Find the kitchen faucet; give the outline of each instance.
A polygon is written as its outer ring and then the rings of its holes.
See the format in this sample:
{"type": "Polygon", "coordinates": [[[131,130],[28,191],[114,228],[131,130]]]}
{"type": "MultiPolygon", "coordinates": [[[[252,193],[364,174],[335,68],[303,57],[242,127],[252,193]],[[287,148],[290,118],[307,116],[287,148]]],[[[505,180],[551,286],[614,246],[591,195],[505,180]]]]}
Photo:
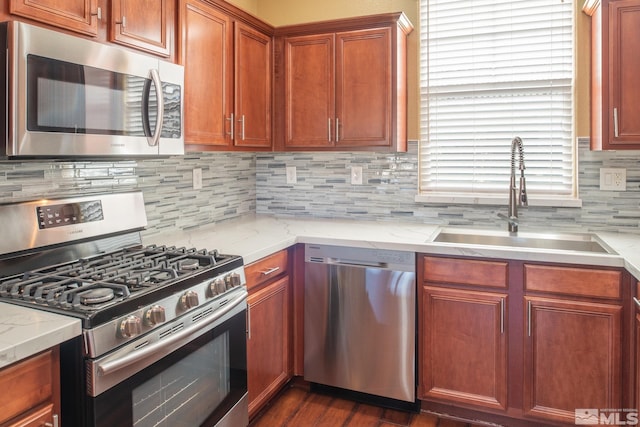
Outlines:
{"type": "Polygon", "coordinates": [[[515,234],[518,230],[518,224],[517,205],[527,206],[528,204],[524,172],[524,157],[523,144],[521,138],[516,136],[512,141],[511,146],[511,165],[510,186],[509,199],[508,216],[498,212],[498,216],[508,221],[508,231],[515,234]],[[519,195],[517,203],[516,201],[515,168],[515,152],[517,146],[519,154],[519,170],[520,168],[519,195]]]}

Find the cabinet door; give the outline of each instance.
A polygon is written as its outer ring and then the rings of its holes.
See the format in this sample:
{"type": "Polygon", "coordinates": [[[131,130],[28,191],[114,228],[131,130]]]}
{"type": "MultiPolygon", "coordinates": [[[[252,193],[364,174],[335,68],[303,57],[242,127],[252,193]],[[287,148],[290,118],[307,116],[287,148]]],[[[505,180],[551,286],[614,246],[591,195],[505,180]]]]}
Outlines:
{"type": "Polygon", "coordinates": [[[112,0],[111,5],[111,12],[109,18],[109,41],[121,44],[163,56],[169,56],[171,49],[171,42],[173,30],[174,14],[174,2],[170,0],[112,0]]]}
{"type": "Polygon", "coordinates": [[[392,104],[392,48],[390,28],[377,29],[338,33],[336,37],[336,111],[337,129],[336,146],[346,147],[369,146],[391,146],[392,104]]]}
{"type": "Polygon", "coordinates": [[[622,408],[621,389],[621,329],[622,307],[615,305],[533,297],[525,297],[526,321],[525,330],[524,407],[525,415],[574,424],[576,408],[622,408]]]}
{"type": "Polygon", "coordinates": [[[507,359],[506,308],[507,294],[441,288],[425,286],[423,290],[419,338],[420,344],[420,372],[419,397],[423,399],[435,399],[449,403],[469,404],[486,408],[505,410],[507,406],[507,359]]]}
{"type": "Polygon", "coordinates": [[[288,381],[291,375],[289,346],[291,330],[291,319],[289,307],[290,293],[288,276],[250,294],[248,298],[248,329],[247,354],[249,413],[250,417],[283,385],[288,381]]]}
{"type": "Polygon", "coordinates": [[[98,0],[9,0],[9,9],[10,13],[76,32],[93,36],[97,36],[98,21],[97,16],[98,0]]]}
{"type": "Polygon", "coordinates": [[[234,98],[236,126],[234,140],[235,146],[258,147],[271,147],[271,106],[272,98],[271,94],[272,82],[271,60],[272,38],[236,21],[235,26],[235,94],[234,98]]]}
{"type": "Polygon", "coordinates": [[[59,349],[56,347],[0,370],[0,390],[11,391],[6,393],[0,406],[0,425],[22,426],[39,425],[38,421],[52,422],[54,414],[59,413],[60,403],[59,378],[59,349]]]}
{"type": "Polygon", "coordinates": [[[321,34],[285,38],[285,147],[330,147],[334,145],[335,131],[334,41],[334,34],[321,34]]]}
{"type": "Polygon", "coordinates": [[[611,109],[609,116],[610,123],[609,130],[610,148],[617,148],[634,143],[636,149],[640,147],[640,86],[638,75],[640,71],[640,26],[640,0],[625,0],[623,1],[613,1],[609,3],[609,33],[611,37],[609,51],[611,58],[609,65],[609,82],[610,92],[609,96],[611,109]]]}
{"type": "Polygon", "coordinates": [[[179,11],[180,33],[178,46],[180,62],[185,66],[184,122],[185,130],[185,144],[208,146],[228,146],[232,143],[230,138],[233,85],[232,63],[233,59],[232,51],[233,37],[232,22],[228,16],[198,0],[180,0],[179,11]]]}

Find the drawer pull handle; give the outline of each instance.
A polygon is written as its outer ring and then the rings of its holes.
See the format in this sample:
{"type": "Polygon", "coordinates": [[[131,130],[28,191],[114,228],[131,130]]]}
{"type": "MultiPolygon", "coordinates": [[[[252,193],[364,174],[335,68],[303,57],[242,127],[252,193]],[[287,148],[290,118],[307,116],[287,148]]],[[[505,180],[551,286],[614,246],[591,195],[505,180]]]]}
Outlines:
{"type": "Polygon", "coordinates": [[[57,427],[59,426],[58,415],[56,414],[55,413],[52,417],[52,419],[53,423],[45,422],[44,425],[46,427],[57,427]]]}
{"type": "Polygon", "coordinates": [[[261,271],[261,273],[263,276],[267,276],[281,269],[280,268],[278,265],[278,267],[274,267],[263,271],[261,271]]]}
{"type": "Polygon", "coordinates": [[[639,298],[633,297],[633,300],[637,307],[640,308],[640,300],[637,299],[639,298]]]}

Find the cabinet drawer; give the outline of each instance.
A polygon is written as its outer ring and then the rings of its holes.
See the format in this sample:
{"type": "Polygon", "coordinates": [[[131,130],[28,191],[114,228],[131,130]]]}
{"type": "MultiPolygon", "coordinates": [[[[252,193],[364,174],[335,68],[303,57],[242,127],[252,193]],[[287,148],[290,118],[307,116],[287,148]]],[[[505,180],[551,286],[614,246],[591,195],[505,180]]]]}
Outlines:
{"type": "Polygon", "coordinates": [[[0,412],[0,423],[7,421],[43,403],[53,400],[54,384],[54,366],[55,360],[53,352],[50,350],[0,370],[0,390],[10,392],[3,397],[2,408],[0,412]]]}
{"type": "Polygon", "coordinates": [[[247,283],[247,288],[250,289],[286,273],[288,264],[288,250],[283,250],[261,259],[245,267],[245,271],[247,283]]]}
{"type": "Polygon", "coordinates": [[[423,259],[423,280],[430,282],[493,287],[504,288],[508,288],[508,263],[499,261],[486,261],[465,259],[445,258],[424,256],[423,259]]]}
{"type": "Polygon", "coordinates": [[[562,267],[524,264],[524,286],[527,291],[536,291],[559,294],[592,297],[616,299],[621,298],[621,286],[622,272],[614,270],[604,270],[573,267],[562,267]]]}
{"type": "Polygon", "coordinates": [[[49,425],[54,425],[53,419],[54,417],[53,408],[53,404],[48,404],[48,405],[25,416],[8,425],[7,427],[41,427],[47,425],[46,423],[49,423],[49,425]]]}

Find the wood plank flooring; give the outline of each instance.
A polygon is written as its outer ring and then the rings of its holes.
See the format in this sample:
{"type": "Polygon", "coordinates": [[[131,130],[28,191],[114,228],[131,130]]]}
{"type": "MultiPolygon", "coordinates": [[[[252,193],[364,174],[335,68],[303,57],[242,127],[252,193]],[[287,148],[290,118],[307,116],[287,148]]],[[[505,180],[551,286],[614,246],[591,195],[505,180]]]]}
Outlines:
{"type": "Polygon", "coordinates": [[[399,427],[471,427],[471,425],[463,422],[440,418],[434,415],[423,413],[417,414],[382,408],[326,395],[313,393],[299,386],[291,386],[286,388],[252,420],[249,427],[399,427]]]}

